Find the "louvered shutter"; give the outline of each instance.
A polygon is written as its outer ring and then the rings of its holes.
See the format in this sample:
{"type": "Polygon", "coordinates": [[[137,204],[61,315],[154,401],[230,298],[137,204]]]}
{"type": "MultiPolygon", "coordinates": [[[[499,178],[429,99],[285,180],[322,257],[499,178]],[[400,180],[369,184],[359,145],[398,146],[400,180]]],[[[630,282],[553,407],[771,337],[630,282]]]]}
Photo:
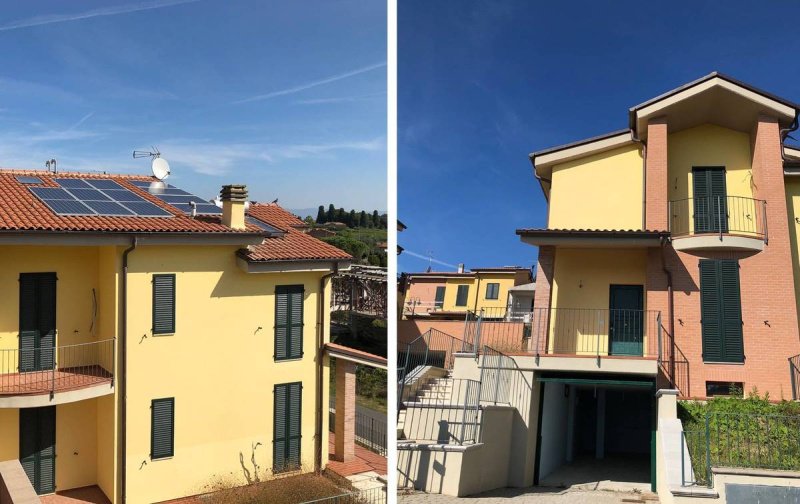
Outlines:
{"type": "Polygon", "coordinates": [[[56,456],[55,445],[56,441],[55,424],[55,406],[38,408],[39,418],[39,454],[38,481],[37,492],[40,494],[48,494],[55,492],[55,460],[56,456]]]}
{"type": "Polygon", "coordinates": [[[274,415],[273,438],[273,471],[276,473],[286,470],[287,446],[287,437],[286,432],[287,418],[287,408],[288,386],[284,384],[274,386],[274,415]]]}
{"type": "Polygon", "coordinates": [[[152,400],[151,405],[151,458],[156,459],[174,456],[174,398],[165,398],[152,400]]]}
{"type": "Polygon", "coordinates": [[[720,292],[717,260],[700,260],[701,320],[703,357],[704,361],[718,362],[722,361],[722,331],[720,307],[721,303],[719,292],[720,292]]]}
{"type": "Polygon", "coordinates": [[[744,362],[743,338],[741,304],[739,278],[739,266],[737,261],[731,260],[720,260],[722,313],[723,362],[744,362]]]}
{"type": "Polygon", "coordinates": [[[457,291],[456,306],[466,306],[467,302],[469,287],[468,285],[459,285],[457,291]]]}
{"type": "Polygon", "coordinates": [[[435,294],[435,308],[440,309],[443,307],[445,294],[445,286],[437,286],[435,294]]]}
{"type": "Polygon", "coordinates": [[[301,460],[301,444],[302,386],[300,382],[280,384],[274,386],[274,420],[273,443],[273,471],[277,473],[300,468],[301,460]]]}
{"type": "Polygon", "coordinates": [[[695,233],[716,232],[727,232],[727,201],[725,172],[724,168],[693,168],[694,211],[695,233]]]}
{"type": "Polygon", "coordinates": [[[19,359],[18,367],[20,372],[26,372],[36,370],[36,365],[37,357],[35,348],[39,339],[39,327],[36,306],[37,301],[36,288],[36,276],[29,274],[22,274],[19,280],[20,285],[19,308],[20,312],[19,359]]]}
{"type": "Polygon", "coordinates": [[[22,466],[32,485],[37,486],[37,473],[36,469],[38,454],[37,442],[38,432],[37,411],[33,408],[19,409],[19,431],[20,435],[19,450],[19,459],[22,466]]]}
{"type": "Polygon", "coordinates": [[[168,275],[153,275],[153,334],[171,334],[175,332],[175,275],[170,274],[168,275]]]}
{"type": "Polygon", "coordinates": [[[275,360],[303,358],[303,311],[304,289],[303,285],[293,285],[291,286],[276,286],[275,341],[275,360]]]}
{"type": "Polygon", "coordinates": [[[54,365],[54,355],[56,324],[55,316],[56,314],[56,276],[53,272],[39,275],[38,296],[38,306],[39,344],[40,360],[38,369],[52,369],[54,365]]]}

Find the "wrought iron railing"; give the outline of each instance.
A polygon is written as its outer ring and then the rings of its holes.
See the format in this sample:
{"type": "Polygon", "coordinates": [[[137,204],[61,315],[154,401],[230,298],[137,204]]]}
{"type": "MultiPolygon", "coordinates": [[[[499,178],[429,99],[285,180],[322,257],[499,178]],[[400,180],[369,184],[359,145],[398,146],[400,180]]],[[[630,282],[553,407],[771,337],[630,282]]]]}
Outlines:
{"type": "Polygon", "coordinates": [[[716,234],[720,236],[727,234],[737,234],[762,239],[766,242],[768,238],[766,212],[766,201],[740,196],[718,196],[705,198],[689,198],[670,201],[668,210],[669,220],[669,231],[673,237],[678,237],[703,234],[716,234]]]}
{"type": "MultiPolygon", "coordinates": [[[[356,407],[355,422],[355,439],[356,443],[372,451],[381,455],[386,456],[387,452],[387,423],[385,415],[378,417],[364,413],[356,407]]],[[[335,426],[335,399],[331,397],[329,411],[329,430],[333,433],[335,426]]]]}
{"type": "Polygon", "coordinates": [[[405,411],[405,417],[402,423],[402,429],[405,439],[426,443],[463,445],[477,442],[480,416],[481,381],[465,379],[439,378],[441,379],[427,379],[425,386],[419,390],[415,396],[407,401],[405,411]]]}
{"type": "Polygon", "coordinates": [[[499,308],[482,310],[473,324],[475,329],[468,334],[466,338],[474,338],[476,348],[487,346],[506,354],[568,355],[596,356],[655,357],[661,356],[662,336],[661,316],[660,311],[611,309],[573,308],[537,308],[525,313],[499,308]]]}
{"type": "Polygon", "coordinates": [[[441,311],[443,308],[443,301],[422,301],[418,299],[412,299],[406,301],[403,307],[403,315],[407,316],[424,315],[434,312],[441,311]]]}
{"type": "Polygon", "coordinates": [[[0,395],[15,395],[53,393],[57,391],[76,389],[105,382],[113,382],[115,367],[115,338],[99,341],[69,345],[23,349],[8,349],[0,350],[0,395]]]}
{"type": "Polygon", "coordinates": [[[528,411],[532,392],[532,384],[531,377],[526,375],[519,367],[514,358],[506,355],[499,351],[484,345],[479,362],[481,369],[480,381],[482,385],[481,390],[481,403],[489,403],[513,406],[519,411],[528,411]]]}
{"type": "Polygon", "coordinates": [[[661,372],[669,382],[669,386],[678,390],[681,396],[690,396],[690,370],[688,360],[682,351],[675,342],[673,337],[662,327],[661,334],[660,355],[658,361],[661,372]]]}
{"type": "Polygon", "coordinates": [[[680,437],[681,475],[681,486],[685,487],[694,486],[712,486],[712,475],[708,449],[707,436],[706,431],[701,430],[697,431],[684,431],[680,437]]]}
{"type": "Polygon", "coordinates": [[[304,502],[301,504],[385,504],[387,500],[386,488],[372,488],[374,489],[355,490],[337,495],[304,502]]]}
{"type": "Polygon", "coordinates": [[[398,411],[401,407],[407,392],[414,392],[406,389],[420,379],[425,369],[430,367],[451,370],[454,362],[454,354],[462,351],[467,346],[463,340],[434,329],[430,330],[410,342],[403,351],[398,354],[398,411]]]}
{"type": "Polygon", "coordinates": [[[790,375],[790,378],[792,386],[792,396],[793,400],[798,400],[798,395],[800,392],[800,354],[791,357],[788,359],[790,375]]]}

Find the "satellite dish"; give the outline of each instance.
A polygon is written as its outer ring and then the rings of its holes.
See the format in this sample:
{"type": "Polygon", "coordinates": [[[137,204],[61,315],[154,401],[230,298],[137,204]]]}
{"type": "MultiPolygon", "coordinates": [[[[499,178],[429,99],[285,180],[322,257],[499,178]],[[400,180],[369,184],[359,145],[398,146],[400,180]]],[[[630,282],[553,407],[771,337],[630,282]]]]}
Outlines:
{"type": "Polygon", "coordinates": [[[159,157],[155,157],[152,161],[151,166],[153,176],[159,180],[163,180],[167,178],[170,174],[170,170],[169,163],[164,159],[159,157]]]}

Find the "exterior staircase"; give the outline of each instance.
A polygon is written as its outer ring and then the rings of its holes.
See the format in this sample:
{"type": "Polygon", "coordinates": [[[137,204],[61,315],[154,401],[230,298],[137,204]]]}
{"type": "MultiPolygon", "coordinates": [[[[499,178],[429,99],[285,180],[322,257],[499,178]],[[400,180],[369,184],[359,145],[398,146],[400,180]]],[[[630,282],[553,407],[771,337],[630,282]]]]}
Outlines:
{"type": "MultiPolygon", "coordinates": [[[[424,383],[416,387],[414,394],[402,403],[407,406],[421,405],[429,406],[433,405],[438,406],[445,406],[457,403],[458,398],[453,398],[453,380],[451,371],[446,371],[443,375],[425,379],[424,383]]],[[[397,425],[397,440],[406,440],[404,428],[406,419],[408,412],[408,407],[399,410],[397,425]]]]}

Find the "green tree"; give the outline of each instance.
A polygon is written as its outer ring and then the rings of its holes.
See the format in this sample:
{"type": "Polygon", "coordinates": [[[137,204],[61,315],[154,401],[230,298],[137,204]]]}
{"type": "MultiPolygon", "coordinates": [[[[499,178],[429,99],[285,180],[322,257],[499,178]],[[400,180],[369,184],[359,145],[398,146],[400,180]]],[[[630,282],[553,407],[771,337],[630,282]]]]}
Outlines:
{"type": "Polygon", "coordinates": [[[354,260],[358,262],[363,262],[367,259],[369,252],[369,246],[364,243],[346,236],[340,235],[330,237],[322,238],[322,240],[342,250],[353,256],[354,260]]]}
{"type": "Polygon", "coordinates": [[[330,204],[327,211],[326,218],[326,222],[334,222],[335,220],[335,214],[336,210],[333,204],[330,204]]]}
{"type": "Polygon", "coordinates": [[[379,214],[377,210],[374,210],[372,216],[373,227],[380,228],[381,224],[380,218],[379,214]]]}
{"type": "Polygon", "coordinates": [[[356,224],[356,213],[354,209],[352,209],[349,214],[347,223],[349,227],[357,227],[356,224]]]}
{"type": "Polygon", "coordinates": [[[318,209],[318,215],[317,213],[316,223],[318,224],[322,224],[326,222],[326,217],[325,210],[323,205],[320,205],[318,209]]]}
{"type": "Polygon", "coordinates": [[[369,227],[368,215],[367,214],[363,209],[360,213],[360,222],[359,226],[362,227],[369,227]]]}

